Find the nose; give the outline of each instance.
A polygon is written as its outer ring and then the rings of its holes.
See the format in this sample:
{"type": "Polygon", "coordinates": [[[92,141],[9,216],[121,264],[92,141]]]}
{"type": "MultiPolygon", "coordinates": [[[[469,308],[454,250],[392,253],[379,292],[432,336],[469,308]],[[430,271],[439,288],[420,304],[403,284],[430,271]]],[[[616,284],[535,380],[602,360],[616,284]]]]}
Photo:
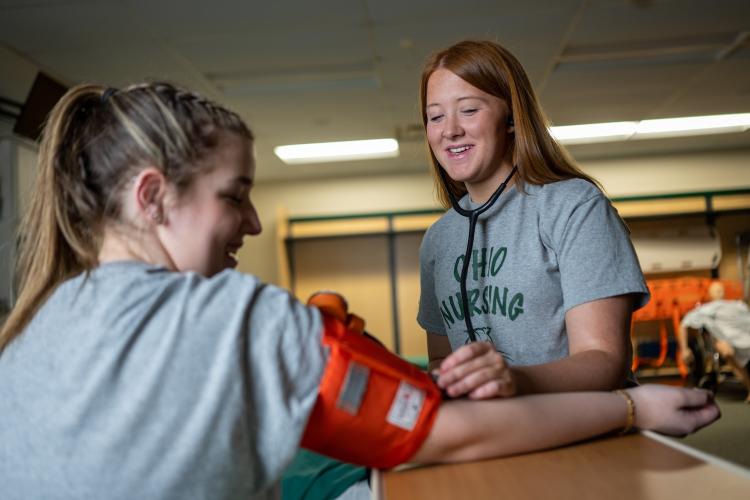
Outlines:
{"type": "Polygon", "coordinates": [[[243,219],[243,233],[251,235],[257,235],[261,233],[262,229],[262,225],[259,218],[258,214],[253,204],[249,203],[245,211],[243,219]]]}
{"type": "Polygon", "coordinates": [[[452,139],[463,135],[463,130],[457,118],[451,114],[446,114],[444,122],[443,133],[443,137],[450,139],[452,139]]]}

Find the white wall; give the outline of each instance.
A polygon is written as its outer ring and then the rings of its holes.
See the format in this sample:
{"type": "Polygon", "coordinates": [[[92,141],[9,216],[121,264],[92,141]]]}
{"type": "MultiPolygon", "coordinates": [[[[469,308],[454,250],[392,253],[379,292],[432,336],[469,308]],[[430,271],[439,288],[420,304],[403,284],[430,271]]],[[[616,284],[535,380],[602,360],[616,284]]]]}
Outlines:
{"type": "Polygon", "coordinates": [[[582,165],[586,171],[602,182],[609,196],[614,197],[704,191],[750,188],[750,149],[746,149],[645,157],[638,157],[587,162],[582,165]]]}

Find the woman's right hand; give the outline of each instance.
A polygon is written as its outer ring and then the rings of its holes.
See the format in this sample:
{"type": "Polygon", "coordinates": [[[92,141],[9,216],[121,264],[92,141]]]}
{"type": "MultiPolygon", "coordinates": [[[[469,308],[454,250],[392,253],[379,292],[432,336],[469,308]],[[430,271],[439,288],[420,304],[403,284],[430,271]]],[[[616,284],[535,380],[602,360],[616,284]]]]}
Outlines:
{"type": "Polygon", "coordinates": [[[650,384],[626,390],[635,404],[635,417],[634,426],[640,429],[651,430],[664,434],[676,436],[682,436],[692,433],[720,418],[720,410],[714,401],[712,392],[701,389],[686,389],[654,384],[650,384]]]}
{"type": "Polygon", "coordinates": [[[442,362],[437,372],[437,385],[446,391],[448,395],[455,398],[465,396],[471,399],[486,399],[515,396],[516,386],[513,374],[501,354],[496,351],[493,345],[487,342],[474,342],[461,347],[446,357],[442,362]]]}

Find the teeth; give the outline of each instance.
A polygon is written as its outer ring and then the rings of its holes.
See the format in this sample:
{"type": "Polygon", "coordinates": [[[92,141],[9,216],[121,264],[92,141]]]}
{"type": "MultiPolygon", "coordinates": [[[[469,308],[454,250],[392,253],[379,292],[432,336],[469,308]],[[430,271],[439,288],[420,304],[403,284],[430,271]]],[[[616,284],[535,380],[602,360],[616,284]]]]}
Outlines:
{"type": "Polygon", "coordinates": [[[460,146],[462,147],[449,148],[449,151],[452,153],[456,154],[461,153],[469,149],[469,147],[467,146],[460,146]]]}

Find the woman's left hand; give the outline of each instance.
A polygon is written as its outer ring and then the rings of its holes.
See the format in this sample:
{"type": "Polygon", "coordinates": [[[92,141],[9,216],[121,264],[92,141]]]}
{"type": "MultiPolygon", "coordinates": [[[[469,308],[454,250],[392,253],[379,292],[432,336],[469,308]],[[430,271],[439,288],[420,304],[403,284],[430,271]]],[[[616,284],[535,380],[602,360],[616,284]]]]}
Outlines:
{"type": "Polygon", "coordinates": [[[445,358],[437,371],[437,383],[451,398],[466,396],[470,399],[488,399],[500,397],[510,397],[516,395],[516,386],[513,374],[502,355],[495,350],[493,345],[487,342],[473,342],[458,349],[445,358]]]}

